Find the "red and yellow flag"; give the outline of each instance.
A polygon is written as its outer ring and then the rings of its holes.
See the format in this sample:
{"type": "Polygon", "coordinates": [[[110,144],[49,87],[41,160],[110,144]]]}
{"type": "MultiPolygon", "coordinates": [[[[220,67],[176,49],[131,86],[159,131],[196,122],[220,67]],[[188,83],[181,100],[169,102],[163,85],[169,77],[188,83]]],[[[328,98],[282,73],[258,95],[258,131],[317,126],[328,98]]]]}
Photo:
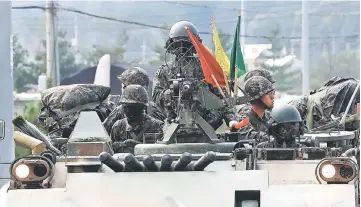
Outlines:
{"type": "Polygon", "coordinates": [[[190,32],[189,28],[186,27],[186,31],[194,46],[196,50],[200,60],[201,65],[206,82],[210,84],[215,87],[217,87],[217,85],[213,79],[212,74],[216,80],[221,88],[227,87],[226,86],[226,81],[225,81],[222,69],[218,63],[206,47],[190,32]]]}

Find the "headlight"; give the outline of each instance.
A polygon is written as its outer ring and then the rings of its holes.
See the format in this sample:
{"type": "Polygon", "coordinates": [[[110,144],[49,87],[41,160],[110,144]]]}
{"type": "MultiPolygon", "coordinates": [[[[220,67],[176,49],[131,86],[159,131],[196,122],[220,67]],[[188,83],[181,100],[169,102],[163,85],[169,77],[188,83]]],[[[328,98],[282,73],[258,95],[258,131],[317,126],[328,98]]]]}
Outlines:
{"type": "Polygon", "coordinates": [[[326,178],[331,178],[335,176],[336,171],[334,166],[330,164],[326,164],[328,165],[323,166],[321,170],[322,177],[323,175],[326,178]]]}
{"type": "Polygon", "coordinates": [[[28,166],[24,164],[22,164],[18,165],[15,169],[15,175],[20,178],[23,179],[29,176],[30,170],[28,166]]]}
{"type": "Polygon", "coordinates": [[[316,166],[315,173],[316,178],[321,185],[321,183],[320,178],[328,184],[346,184],[354,180],[358,173],[358,165],[351,158],[337,157],[332,157],[330,158],[326,158],[320,161],[318,165],[316,166]]]}
{"type": "Polygon", "coordinates": [[[15,181],[13,188],[20,188],[24,187],[31,188],[41,188],[44,186],[49,186],[51,180],[53,176],[54,170],[54,166],[53,162],[55,162],[44,156],[36,156],[27,156],[15,159],[10,166],[10,172],[15,181]]]}

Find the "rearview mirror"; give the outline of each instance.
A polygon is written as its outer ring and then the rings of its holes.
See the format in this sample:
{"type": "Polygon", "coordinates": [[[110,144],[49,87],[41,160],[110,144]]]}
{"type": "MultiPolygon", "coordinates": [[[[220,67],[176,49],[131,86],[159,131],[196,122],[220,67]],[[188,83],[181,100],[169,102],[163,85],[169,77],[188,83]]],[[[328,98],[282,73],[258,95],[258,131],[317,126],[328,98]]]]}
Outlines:
{"type": "Polygon", "coordinates": [[[2,120],[0,120],[0,140],[3,140],[5,137],[5,122],[2,120]]]}

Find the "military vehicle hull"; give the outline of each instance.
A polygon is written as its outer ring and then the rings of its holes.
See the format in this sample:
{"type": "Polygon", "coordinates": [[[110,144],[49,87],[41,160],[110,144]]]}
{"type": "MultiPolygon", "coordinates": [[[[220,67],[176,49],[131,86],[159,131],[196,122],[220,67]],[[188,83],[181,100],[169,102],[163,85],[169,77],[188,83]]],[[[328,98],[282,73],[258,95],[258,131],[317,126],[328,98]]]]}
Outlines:
{"type": "MultiPolygon", "coordinates": [[[[358,206],[357,189],[353,181],[346,184],[320,184],[316,178],[316,169],[321,160],[256,160],[252,165],[245,159],[238,159],[236,152],[240,147],[239,143],[224,142],[220,143],[200,143],[154,144],[138,144],[134,150],[134,156],[130,154],[113,154],[109,150],[107,159],[102,159],[100,155],[107,152],[109,139],[99,139],[104,136],[91,130],[97,125],[92,123],[92,129],[88,129],[93,136],[97,135],[97,139],[92,138],[85,134],[85,130],[78,130],[77,126],[82,126],[79,120],[85,117],[84,123],[89,123],[89,118],[81,115],[73,133],[74,139],[70,139],[67,145],[69,150],[66,157],[58,157],[54,163],[53,176],[49,185],[41,185],[45,188],[26,189],[13,183],[0,189],[0,206],[9,207],[25,206],[30,207],[62,207],[67,206],[72,207],[143,206],[171,207],[230,206],[241,207],[306,206],[311,207],[342,206],[349,207],[358,206]],[[185,150],[189,151],[188,156],[191,160],[177,171],[175,166],[180,162],[185,150]],[[150,154],[158,172],[152,172],[143,162],[150,154]],[[172,164],[168,171],[161,170],[166,156],[171,157],[172,164]],[[114,172],[114,163],[117,163],[119,172],[114,172]],[[126,166],[133,168],[133,172],[127,172],[126,166]],[[110,164],[109,158],[113,158],[113,165],[110,164]]],[[[253,151],[245,157],[254,157],[254,151],[245,142],[242,149],[253,151]]],[[[86,124],[82,127],[88,128],[86,124]]],[[[101,127],[99,131],[104,131],[101,127]]],[[[13,168],[12,172],[17,170],[13,168]]]]}
{"type": "Polygon", "coordinates": [[[8,191],[5,196],[6,202],[5,207],[17,207],[22,206],[33,207],[60,207],[69,206],[73,207],[126,206],[157,206],[161,207],[222,206],[247,206],[234,204],[238,202],[260,201],[260,207],[283,206],[307,206],[311,207],[332,206],[355,206],[355,190],[354,185],[319,185],[315,184],[299,185],[270,185],[269,178],[269,172],[264,170],[254,171],[223,171],[213,172],[209,171],[199,172],[153,172],[144,173],[140,172],[126,173],[75,173],[67,174],[65,187],[46,189],[25,189],[8,191]]]}
{"type": "MultiPolygon", "coordinates": [[[[343,206],[347,207],[356,206],[356,189],[354,183],[332,185],[318,184],[314,173],[319,160],[302,160],[296,161],[292,160],[278,161],[257,161],[256,170],[245,170],[245,162],[238,160],[226,160],[228,153],[217,153],[217,159],[202,171],[172,172],[126,172],[116,173],[106,166],[99,163],[90,162],[94,165],[100,165],[97,173],[68,173],[68,168],[82,161],[75,159],[59,159],[56,164],[55,173],[52,183],[52,187],[48,189],[20,189],[5,191],[0,196],[0,201],[7,201],[5,207],[16,207],[20,206],[35,207],[62,207],[66,206],[73,207],[86,207],[129,206],[189,207],[194,206],[259,206],[255,202],[259,202],[261,207],[276,206],[280,207],[297,206],[319,207],[324,206],[343,206]],[[243,205],[235,204],[244,201],[243,205]]],[[[114,158],[122,160],[125,154],[114,154],[114,158]]],[[[197,160],[201,155],[194,154],[192,160],[197,160]]],[[[153,155],[154,160],[159,160],[161,156],[153,155]]],[[[174,161],[181,155],[172,155],[174,161]]],[[[142,160],[141,156],[137,156],[138,161],[142,160]]],[[[85,158],[82,166],[86,165],[85,158]]]]}

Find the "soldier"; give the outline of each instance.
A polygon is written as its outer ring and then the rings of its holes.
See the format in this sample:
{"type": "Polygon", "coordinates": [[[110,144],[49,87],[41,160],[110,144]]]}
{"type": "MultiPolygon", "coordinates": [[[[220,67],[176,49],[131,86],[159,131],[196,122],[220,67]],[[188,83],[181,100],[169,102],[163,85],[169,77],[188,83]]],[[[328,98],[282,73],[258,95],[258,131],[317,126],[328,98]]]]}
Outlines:
{"type": "MultiPolygon", "coordinates": [[[[196,51],[185,30],[185,26],[189,27],[190,32],[194,35],[201,41],[196,27],[191,22],[185,21],[181,21],[174,24],[171,29],[165,47],[168,53],[175,55],[175,61],[167,64],[163,64],[157,71],[153,84],[152,97],[157,106],[163,109],[167,108],[167,103],[170,103],[169,96],[171,92],[169,81],[171,79],[175,79],[179,77],[179,75],[185,78],[195,78],[202,81],[204,78],[202,69],[198,58],[194,55],[196,51]],[[172,63],[172,67],[168,65],[172,63]]],[[[200,115],[215,129],[219,128],[223,123],[223,118],[228,125],[231,121],[236,119],[235,114],[231,108],[227,107],[220,110],[200,110],[200,115]]],[[[168,110],[168,114],[174,114],[172,110],[168,110]]]]}
{"type": "Polygon", "coordinates": [[[267,109],[270,110],[273,108],[275,91],[275,86],[269,81],[265,78],[260,76],[255,76],[245,81],[245,92],[249,98],[251,106],[246,114],[242,115],[242,119],[249,118],[249,124],[243,127],[238,131],[242,134],[248,139],[255,139],[257,144],[261,142],[267,141],[269,138],[268,132],[269,126],[269,114],[265,112],[267,109]]]}
{"type": "Polygon", "coordinates": [[[143,86],[137,85],[128,85],[124,90],[121,96],[120,102],[122,105],[126,118],[116,121],[111,130],[111,138],[113,142],[113,147],[114,151],[118,153],[123,152],[133,152],[135,145],[143,142],[144,134],[147,133],[151,133],[158,134],[157,139],[161,139],[162,133],[163,122],[160,121],[151,117],[144,112],[148,103],[148,97],[147,92],[143,86]]]}
{"type": "Polygon", "coordinates": [[[296,143],[296,138],[298,138],[304,133],[303,122],[299,113],[297,109],[293,105],[286,105],[280,106],[273,108],[271,114],[270,114],[272,122],[269,133],[274,139],[271,141],[263,142],[257,145],[258,148],[299,148],[303,146],[303,145],[296,143]]]}
{"type": "MultiPolygon", "coordinates": [[[[123,72],[118,78],[121,83],[123,91],[127,85],[136,84],[143,86],[146,89],[148,89],[149,83],[149,77],[147,72],[143,69],[139,67],[133,67],[123,72]]],[[[115,122],[124,118],[125,118],[125,113],[124,115],[123,107],[120,105],[115,108],[104,121],[103,125],[109,134],[115,122]]],[[[164,113],[159,107],[155,106],[153,102],[148,102],[147,113],[154,118],[164,121],[165,117],[164,113]]]]}
{"type": "MultiPolygon", "coordinates": [[[[244,82],[245,82],[252,77],[257,76],[261,76],[265,78],[273,84],[277,83],[276,82],[276,80],[274,79],[269,71],[261,68],[256,68],[258,69],[254,69],[247,72],[244,78],[244,82]]],[[[238,114],[244,115],[250,108],[250,104],[248,103],[240,105],[238,105],[234,106],[238,114]]]]}

